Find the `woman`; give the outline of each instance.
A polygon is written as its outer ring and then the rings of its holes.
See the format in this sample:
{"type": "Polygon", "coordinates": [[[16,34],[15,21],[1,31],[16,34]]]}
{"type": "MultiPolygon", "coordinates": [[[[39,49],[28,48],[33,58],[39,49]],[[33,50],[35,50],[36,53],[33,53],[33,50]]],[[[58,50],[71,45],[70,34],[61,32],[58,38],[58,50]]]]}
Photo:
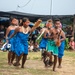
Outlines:
{"type": "Polygon", "coordinates": [[[15,42],[15,47],[14,45],[15,51],[16,56],[17,54],[17,59],[15,63],[14,62],[14,66],[19,66],[19,62],[22,56],[23,56],[22,61],[21,69],[22,68],[24,68],[24,65],[26,61],[28,53],[28,40],[29,34],[35,30],[39,25],[41,22],[41,20],[38,20],[34,26],[33,28],[32,26],[32,30],[29,26],[30,22],[28,18],[23,18],[22,25],[23,26],[18,26],[20,27],[16,28],[14,34],[12,34],[12,36],[10,38],[14,36],[16,33],[15,42]]]}
{"type": "Polygon", "coordinates": [[[11,25],[7,28],[5,38],[6,36],[6,40],[9,44],[11,44],[11,47],[8,53],[8,64],[11,65],[12,64],[15,57],[14,52],[14,46],[13,41],[14,39],[13,38],[9,40],[9,43],[8,40],[8,39],[14,32],[14,31],[18,26],[18,20],[16,18],[12,18],[11,23],[11,25]]]}

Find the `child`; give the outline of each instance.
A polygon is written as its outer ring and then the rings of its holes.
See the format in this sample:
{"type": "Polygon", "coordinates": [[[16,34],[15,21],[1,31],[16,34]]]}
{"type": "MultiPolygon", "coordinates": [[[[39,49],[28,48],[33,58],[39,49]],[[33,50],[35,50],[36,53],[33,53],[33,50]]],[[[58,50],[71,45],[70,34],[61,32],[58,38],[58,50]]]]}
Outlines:
{"type": "Polygon", "coordinates": [[[37,42],[35,42],[34,47],[33,51],[34,49],[34,53],[35,52],[39,51],[39,46],[37,42]]]}
{"type": "Polygon", "coordinates": [[[33,43],[33,41],[31,41],[29,45],[29,52],[32,52],[34,48],[33,43]]]}
{"type": "Polygon", "coordinates": [[[73,50],[75,49],[75,46],[74,37],[71,37],[69,44],[70,47],[69,48],[73,50]]]}

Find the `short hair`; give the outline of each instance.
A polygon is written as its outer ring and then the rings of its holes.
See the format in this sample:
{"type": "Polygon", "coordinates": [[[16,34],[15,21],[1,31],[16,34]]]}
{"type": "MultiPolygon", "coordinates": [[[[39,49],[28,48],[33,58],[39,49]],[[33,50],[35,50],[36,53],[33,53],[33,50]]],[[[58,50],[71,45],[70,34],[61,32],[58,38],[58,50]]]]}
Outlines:
{"type": "Polygon", "coordinates": [[[54,25],[57,21],[60,21],[60,19],[55,19],[54,21],[54,25]]]}
{"type": "Polygon", "coordinates": [[[51,19],[47,20],[47,21],[45,25],[48,23],[52,23],[53,26],[53,21],[54,20],[51,19]]]}
{"type": "Polygon", "coordinates": [[[22,23],[28,21],[26,20],[30,20],[27,18],[23,18],[22,21],[22,23]]]}
{"type": "Polygon", "coordinates": [[[50,20],[47,20],[47,22],[53,22],[52,19],[48,19],[50,20]]]}

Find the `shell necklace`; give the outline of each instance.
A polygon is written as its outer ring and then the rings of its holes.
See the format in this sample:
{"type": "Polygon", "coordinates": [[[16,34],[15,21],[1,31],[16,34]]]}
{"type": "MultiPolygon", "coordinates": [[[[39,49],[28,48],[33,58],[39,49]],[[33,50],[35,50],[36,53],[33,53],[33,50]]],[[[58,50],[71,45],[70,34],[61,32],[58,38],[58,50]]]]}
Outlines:
{"type": "Polygon", "coordinates": [[[22,30],[24,34],[27,34],[28,32],[28,26],[26,29],[23,25],[22,27],[22,30]]]}

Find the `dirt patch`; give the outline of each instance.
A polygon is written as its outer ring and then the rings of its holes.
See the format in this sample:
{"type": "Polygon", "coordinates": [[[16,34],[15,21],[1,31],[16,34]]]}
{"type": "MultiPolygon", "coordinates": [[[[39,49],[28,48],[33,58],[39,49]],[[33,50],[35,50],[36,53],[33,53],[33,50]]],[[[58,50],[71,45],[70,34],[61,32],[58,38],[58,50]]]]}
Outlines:
{"type": "MultiPolygon", "coordinates": [[[[62,63],[62,68],[58,69],[60,68],[57,68],[56,69],[59,75],[75,75],[75,59],[74,59],[70,57],[65,57],[64,55],[62,63]]],[[[27,68],[40,69],[47,70],[45,69],[50,69],[51,72],[52,68],[52,67],[45,68],[44,65],[44,63],[40,60],[27,60],[25,67],[27,68]]],[[[56,66],[58,67],[58,65],[56,66]]]]}

